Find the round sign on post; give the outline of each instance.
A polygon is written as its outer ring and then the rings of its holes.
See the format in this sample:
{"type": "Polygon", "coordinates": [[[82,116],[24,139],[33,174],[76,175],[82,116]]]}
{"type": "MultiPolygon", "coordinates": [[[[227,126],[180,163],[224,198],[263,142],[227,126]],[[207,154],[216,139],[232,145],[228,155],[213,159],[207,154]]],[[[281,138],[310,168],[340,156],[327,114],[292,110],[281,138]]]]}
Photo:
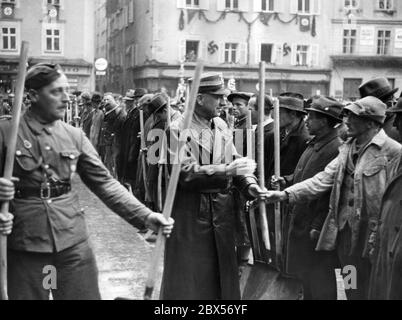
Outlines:
{"type": "Polygon", "coordinates": [[[103,58],[100,58],[95,61],[95,69],[98,71],[104,71],[106,70],[108,66],[108,62],[107,60],[103,58]]]}

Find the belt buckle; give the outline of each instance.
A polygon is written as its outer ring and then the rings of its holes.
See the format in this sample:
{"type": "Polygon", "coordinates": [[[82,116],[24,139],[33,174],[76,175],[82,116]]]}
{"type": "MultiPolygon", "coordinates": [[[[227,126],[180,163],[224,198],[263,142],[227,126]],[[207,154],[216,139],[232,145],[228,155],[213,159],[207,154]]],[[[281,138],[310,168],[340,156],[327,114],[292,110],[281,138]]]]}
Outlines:
{"type": "Polygon", "coordinates": [[[50,185],[49,183],[45,183],[41,185],[40,192],[40,198],[43,200],[49,200],[51,197],[51,192],[50,185]]]}

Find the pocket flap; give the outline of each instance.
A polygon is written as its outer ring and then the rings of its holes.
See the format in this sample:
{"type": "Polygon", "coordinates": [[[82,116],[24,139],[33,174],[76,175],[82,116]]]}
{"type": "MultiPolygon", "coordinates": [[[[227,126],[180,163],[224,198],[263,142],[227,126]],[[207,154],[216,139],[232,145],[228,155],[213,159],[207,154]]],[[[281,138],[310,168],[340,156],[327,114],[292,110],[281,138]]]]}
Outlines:
{"type": "Polygon", "coordinates": [[[80,153],[76,150],[71,150],[69,151],[64,151],[60,152],[60,154],[63,158],[67,158],[71,160],[76,160],[80,155],[80,153]]]}

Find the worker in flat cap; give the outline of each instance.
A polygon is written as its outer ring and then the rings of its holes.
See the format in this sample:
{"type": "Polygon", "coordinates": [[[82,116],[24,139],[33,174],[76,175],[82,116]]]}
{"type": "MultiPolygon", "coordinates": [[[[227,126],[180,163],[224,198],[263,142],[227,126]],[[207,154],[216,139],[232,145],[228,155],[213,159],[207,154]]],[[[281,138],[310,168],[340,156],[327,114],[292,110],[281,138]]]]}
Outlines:
{"type": "MultiPolygon", "coordinates": [[[[71,185],[71,179],[77,173],[89,189],[99,197],[107,206],[132,225],[141,228],[144,224],[155,229],[161,228],[167,236],[172,230],[172,223],[144,206],[112,177],[101,161],[95,149],[82,131],[61,121],[65,114],[68,101],[68,80],[58,65],[46,64],[34,65],[28,72],[25,85],[33,105],[23,116],[19,129],[15,158],[14,177],[18,179],[16,183],[0,178],[0,201],[11,201],[9,219],[0,221],[0,232],[8,236],[8,297],[13,300],[49,300],[49,289],[43,285],[46,275],[46,267],[53,266],[57,272],[57,283],[52,283],[51,292],[54,300],[95,300],[100,299],[98,284],[98,271],[86,226],[84,210],[81,208],[78,195],[71,185]]],[[[1,153],[5,154],[5,143],[10,133],[10,121],[2,121],[0,125],[0,139],[1,153]]],[[[0,163],[2,169],[5,163],[0,163]]]]}
{"type": "MultiPolygon", "coordinates": [[[[293,205],[289,209],[290,216],[287,246],[285,251],[287,256],[286,263],[286,272],[297,277],[303,283],[303,300],[337,300],[337,289],[335,273],[335,269],[338,265],[337,256],[334,251],[314,251],[323,225],[328,213],[330,192],[329,191],[318,199],[293,205]]],[[[314,96],[307,109],[308,115],[306,126],[310,135],[314,137],[308,143],[307,148],[302,155],[293,174],[285,177],[286,186],[299,183],[312,177],[323,170],[334,159],[338,156],[341,143],[336,126],[342,122],[343,105],[332,98],[323,96],[314,96]]]]}
{"type": "MultiPolygon", "coordinates": [[[[166,245],[165,263],[161,298],[171,300],[240,300],[240,290],[234,238],[233,205],[233,195],[231,191],[233,184],[242,191],[247,198],[252,200],[267,193],[260,189],[253,173],[256,168],[255,161],[239,157],[236,153],[232,140],[232,134],[224,121],[219,116],[221,110],[226,104],[225,97],[228,93],[224,86],[223,75],[216,73],[207,73],[202,75],[193,118],[189,130],[183,133],[183,116],[172,124],[167,133],[170,146],[175,146],[177,141],[186,141],[184,151],[179,153],[184,156],[180,178],[172,212],[176,222],[175,229],[166,245]]],[[[173,159],[175,154],[172,149],[169,158],[173,159]]]]}
{"type": "MultiPolygon", "coordinates": [[[[402,155],[387,167],[392,179],[388,185],[383,197],[379,218],[381,222],[379,225],[377,234],[375,236],[375,244],[373,252],[374,261],[371,275],[369,295],[369,299],[374,300],[402,300],[402,262],[401,258],[402,254],[402,218],[401,213],[402,195],[401,191],[402,187],[402,155]]],[[[386,111],[395,114],[395,124],[402,138],[402,99],[400,99],[395,106],[386,111]]]]}
{"type": "Polygon", "coordinates": [[[340,147],[339,154],[325,169],[313,177],[279,192],[270,192],[269,202],[288,201],[293,206],[304,202],[318,199],[330,191],[329,211],[320,234],[316,249],[320,251],[336,251],[342,270],[346,267],[351,266],[355,267],[357,280],[356,286],[348,277],[346,292],[348,299],[367,299],[371,266],[370,253],[373,246],[373,236],[378,229],[381,200],[387,185],[390,180],[390,173],[387,166],[400,157],[401,145],[387,136],[381,128],[386,118],[386,106],[380,99],[370,96],[347,105],[344,109],[345,122],[348,129],[349,140],[340,147]]]}
{"type": "MultiPolygon", "coordinates": [[[[359,91],[362,99],[363,98],[368,96],[372,96],[377,98],[387,105],[387,108],[392,108],[396,104],[396,100],[394,95],[400,88],[393,88],[387,79],[383,77],[379,77],[370,80],[364,83],[359,87],[359,91]]],[[[388,113],[385,121],[383,127],[384,130],[390,137],[399,142],[402,142],[402,139],[399,135],[396,129],[393,125],[396,116],[392,113],[388,113]]]]}

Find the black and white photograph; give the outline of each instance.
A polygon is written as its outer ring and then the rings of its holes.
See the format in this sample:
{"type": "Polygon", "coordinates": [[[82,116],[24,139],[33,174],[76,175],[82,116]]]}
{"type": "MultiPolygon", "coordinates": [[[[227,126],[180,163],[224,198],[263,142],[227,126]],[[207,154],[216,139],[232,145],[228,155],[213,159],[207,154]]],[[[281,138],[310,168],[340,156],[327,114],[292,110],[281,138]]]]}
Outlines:
{"type": "Polygon", "coordinates": [[[0,0],[0,300],[125,301],[152,301],[147,312],[159,318],[249,317],[256,301],[301,300],[402,300],[402,0],[0,0]]]}

